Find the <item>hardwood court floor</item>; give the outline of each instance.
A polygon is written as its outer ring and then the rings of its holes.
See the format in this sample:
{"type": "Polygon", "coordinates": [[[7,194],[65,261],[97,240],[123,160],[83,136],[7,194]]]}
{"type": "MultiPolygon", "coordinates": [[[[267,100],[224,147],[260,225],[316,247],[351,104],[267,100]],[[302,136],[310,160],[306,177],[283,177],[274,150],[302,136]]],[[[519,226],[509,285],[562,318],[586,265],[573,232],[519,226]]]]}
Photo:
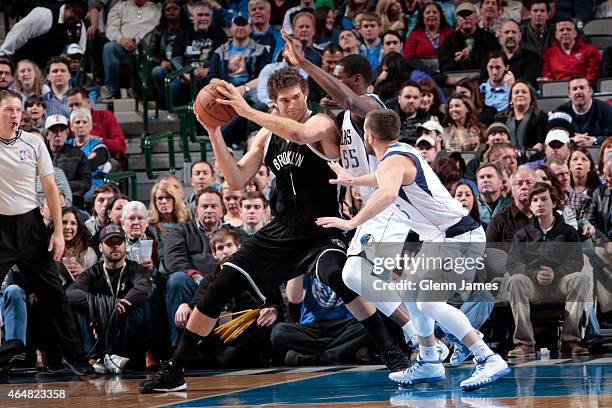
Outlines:
{"type": "Polygon", "coordinates": [[[471,365],[447,369],[447,380],[438,384],[424,384],[400,389],[387,379],[387,372],[382,366],[350,366],[258,369],[234,371],[209,371],[189,372],[187,377],[188,391],[180,393],[142,395],[137,392],[137,385],[145,377],[136,373],[122,376],[107,376],[81,381],[69,376],[46,375],[24,376],[19,374],[0,382],[0,407],[102,407],[123,408],[156,406],[195,407],[242,406],[291,407],[381,407],[396,406],[429,408],[448,407],[590,407],[612,407],[612,356],[592,356],[575,359],[527,360],[514,363],[512,374],[492,385],[470,393],[462,392],[458,383],[470,373],[471,365]],[[42,398],[54,390],[64,390],[66,399],[42,398]]]}

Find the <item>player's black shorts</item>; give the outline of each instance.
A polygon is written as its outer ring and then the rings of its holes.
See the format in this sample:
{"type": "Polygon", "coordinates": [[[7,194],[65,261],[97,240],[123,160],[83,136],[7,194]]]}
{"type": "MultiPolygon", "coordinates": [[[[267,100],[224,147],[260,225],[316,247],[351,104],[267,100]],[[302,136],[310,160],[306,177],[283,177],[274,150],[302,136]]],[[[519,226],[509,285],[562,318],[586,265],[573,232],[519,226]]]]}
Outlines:
{"type": "MultiPolygon", "coordinates": [[[[252,286],[257,296],[265,302],[265,295],[284,282],[305,273],[317,275],[318,261],[325,252],[336,251],[346,254],[347,240],[343,232],[336,229],[325,229],[314,225],[307,228],[291,227],[274,220],[244,242],[237,252],[225,263],[223,267],[231,267],[243,274],[252,286]]],[[[344,263],[345,258],[332,257],[344,263]]]]}

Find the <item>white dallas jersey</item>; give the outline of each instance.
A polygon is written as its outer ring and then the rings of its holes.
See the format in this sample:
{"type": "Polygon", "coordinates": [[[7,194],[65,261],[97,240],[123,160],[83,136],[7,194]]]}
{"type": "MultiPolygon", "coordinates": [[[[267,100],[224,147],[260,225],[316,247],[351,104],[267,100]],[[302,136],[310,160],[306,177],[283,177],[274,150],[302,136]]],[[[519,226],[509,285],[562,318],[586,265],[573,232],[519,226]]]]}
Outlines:
{"type": "Polygon", "coordinates": [[[391,156],[399,154],[410,157],[416,165],[416,177],[413,183],[401,187],[397,198],[393,206],[408,218],[403,221],[414,231],[419,235],[422,241],[439,241],[445,238],[450,227],[472,229],[478,226],[470,217],[464,220],[468,213],[457,200],[453,198],[426,161],[422,157],[417,149],[407,144],[397,143],[389,146],[380,162],[391,156]]]}
{"type": "MultiPolygon", "coordinates": [[[[343,117],[341,129],[340,154],[340,164],[354,177],[362,176],[374,172],[377,166],[377,161],[375,156],[366,153],[364,138],[364,130],[352,120],[350,111],[346,109],[343,113],[343,117]]],[[[358,186],[357,188],[364,203],[374,190],[374,188],[365,186],[358,186]]],[[[381,109],[386,107],[383,103],[375,94],[366,94],[380,104],[381,109]]]]}

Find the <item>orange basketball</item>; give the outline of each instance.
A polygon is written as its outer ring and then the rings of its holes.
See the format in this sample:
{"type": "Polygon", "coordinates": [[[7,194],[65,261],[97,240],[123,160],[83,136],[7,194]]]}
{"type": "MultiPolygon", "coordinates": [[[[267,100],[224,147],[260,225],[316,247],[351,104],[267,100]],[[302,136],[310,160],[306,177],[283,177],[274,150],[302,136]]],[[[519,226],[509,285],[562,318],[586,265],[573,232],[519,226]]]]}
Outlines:
{"type": "Polygon", "coordinates": [[[224,85],[216,84],[209,84],[201,89],[197,95],[193,107],[194,111],[206,125],[215,127],[224,125],[231,121],[237,114],[231,106],[221,104],[216,101],[216,99],[224,99],[223,95],[218,90],[219,87],[224,85]]]}

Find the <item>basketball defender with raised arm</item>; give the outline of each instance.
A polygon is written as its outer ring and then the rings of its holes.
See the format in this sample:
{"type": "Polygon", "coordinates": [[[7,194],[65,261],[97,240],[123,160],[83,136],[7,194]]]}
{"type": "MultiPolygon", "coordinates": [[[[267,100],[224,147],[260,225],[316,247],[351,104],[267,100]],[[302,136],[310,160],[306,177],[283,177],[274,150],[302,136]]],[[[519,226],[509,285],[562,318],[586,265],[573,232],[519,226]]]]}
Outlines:
{"type": "MultiPolygon", "coordinates": [[[[359,213],[352,220],[345,220],[335,217],[321,217],[316,223],[324,227],[351,230],[380,215],[390,206],[395,210],[393,216],[386,219],[386,229],[399,230],[408,228],[416,232],[425,243],[445,243],[437,246],[441,252],[454,243],[467,243],[462,247],[470,251],[470,244],[484,251],[485,234],[481,226],[466,214],[460,204],[452,198],[433,171],[414,147],[398,142],[400,126],[399,116],[393,110],[381,109],[368,113],[364,124],[366,147],[375,154],[379,162],[376,173],[358,177],[354,177],[337,166],[333,166],[339,177],[335,182],[347,185],[365,185],[377,187],[359,213]]],[[[509,373],[510,369],[502,358],[493,352],[480,338],[477,331],[472,328],[467,318],[461,311],[439,299],[435,302],[427,301],[419,296],[416,301],[405,302],[419,336],[419,356],[411,366],[402,372],[391,373],[389,378],[400,383],[411,384],[422,382],[438,382],[445,379],[445,370],[436,355],[433,333],[435,320],[468,347],[475,355],[475,367],[470,377],[461,382],[461,388],[466,391],[478,389],[509,373]]],[[[350,286],[349,280],[361,278],[344,274],[345,282],[350,286]]],[[[357,230],[358,235],[369,233],[357,230]]]]}

